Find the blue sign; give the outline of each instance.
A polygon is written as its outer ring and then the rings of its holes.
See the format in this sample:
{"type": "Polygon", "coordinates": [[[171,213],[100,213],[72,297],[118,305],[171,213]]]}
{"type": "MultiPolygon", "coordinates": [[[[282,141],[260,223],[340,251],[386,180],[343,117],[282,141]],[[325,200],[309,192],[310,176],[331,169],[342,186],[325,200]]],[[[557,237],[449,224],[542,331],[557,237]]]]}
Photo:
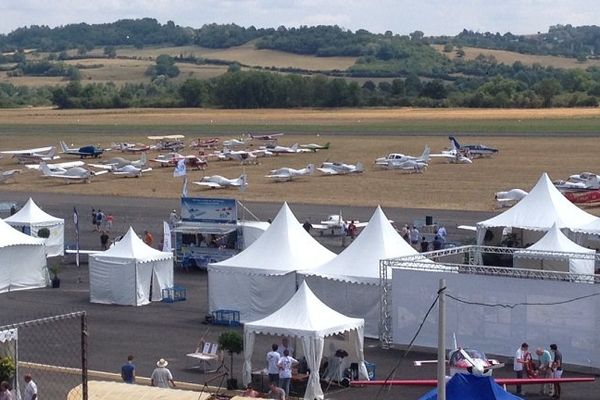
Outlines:
{"type": "Polygon", "coordinates": [[[181,220],[188,221],[214,223],[237,223],[237,203],[235,199],[203,198],[181,197],[181,220]]]}

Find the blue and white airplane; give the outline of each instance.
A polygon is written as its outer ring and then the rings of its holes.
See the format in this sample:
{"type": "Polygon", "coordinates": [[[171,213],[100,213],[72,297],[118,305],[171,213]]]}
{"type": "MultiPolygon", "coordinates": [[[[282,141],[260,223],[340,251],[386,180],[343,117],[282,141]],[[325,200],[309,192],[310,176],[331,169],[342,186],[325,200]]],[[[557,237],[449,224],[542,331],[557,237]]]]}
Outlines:
{"type": "Polygon", "coordinates": [[[469,144],[463,145],[459,144],[458,140],[453,136],[449,136],[449,140],[453,143],[457,150],[462,151],[468,154],[471,158],[484,157],[489,157],[499,152],[499,150],[485,145],[479,144],[469,144]]]}

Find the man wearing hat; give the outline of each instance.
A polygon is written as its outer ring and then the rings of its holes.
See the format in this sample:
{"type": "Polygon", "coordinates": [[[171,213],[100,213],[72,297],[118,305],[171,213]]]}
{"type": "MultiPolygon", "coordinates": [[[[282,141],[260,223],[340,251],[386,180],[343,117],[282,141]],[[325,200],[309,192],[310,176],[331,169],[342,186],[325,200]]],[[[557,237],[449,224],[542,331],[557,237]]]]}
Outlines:
{"type": "Polygon", "coordinates": [[[157,366],[152,373],[151,378],[151,386],[154,386],[164,388],[169,388],[169,382],[171,383],[172,387],[176,386],[171,373],[169,369],[166,368],[168,364],[166,360],[161,358],[156,364],[157,366]]]}

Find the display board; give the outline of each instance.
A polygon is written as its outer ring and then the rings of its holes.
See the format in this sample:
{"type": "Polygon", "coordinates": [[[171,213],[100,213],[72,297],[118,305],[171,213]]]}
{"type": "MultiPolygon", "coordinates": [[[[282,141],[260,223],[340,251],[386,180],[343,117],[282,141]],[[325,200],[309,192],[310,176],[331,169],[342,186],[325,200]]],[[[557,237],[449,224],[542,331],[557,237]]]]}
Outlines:
{"type": "Polygon", "coordinates": [[[237,222],[237,203],[235,199],[211,198],[203,198],[181,197],[181,220],[186,221],[217,223],[231,223],[233,224],[237,222]]]}

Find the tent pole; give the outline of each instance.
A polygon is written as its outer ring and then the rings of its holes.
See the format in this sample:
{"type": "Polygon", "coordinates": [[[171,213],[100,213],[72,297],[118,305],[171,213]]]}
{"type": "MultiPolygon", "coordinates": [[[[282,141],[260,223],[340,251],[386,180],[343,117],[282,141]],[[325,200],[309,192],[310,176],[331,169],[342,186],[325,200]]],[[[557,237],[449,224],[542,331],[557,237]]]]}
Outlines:
{"type": "Polygon", "coordinates": [[[437,373],[437,400],[446,400],[445,381],[445,348],[446,350],[445,341],[445,297],[444,293],[446,288],[445,279],[439,279],[438,304],[439,313],[438,320],[438,350],[437,373]]]}

